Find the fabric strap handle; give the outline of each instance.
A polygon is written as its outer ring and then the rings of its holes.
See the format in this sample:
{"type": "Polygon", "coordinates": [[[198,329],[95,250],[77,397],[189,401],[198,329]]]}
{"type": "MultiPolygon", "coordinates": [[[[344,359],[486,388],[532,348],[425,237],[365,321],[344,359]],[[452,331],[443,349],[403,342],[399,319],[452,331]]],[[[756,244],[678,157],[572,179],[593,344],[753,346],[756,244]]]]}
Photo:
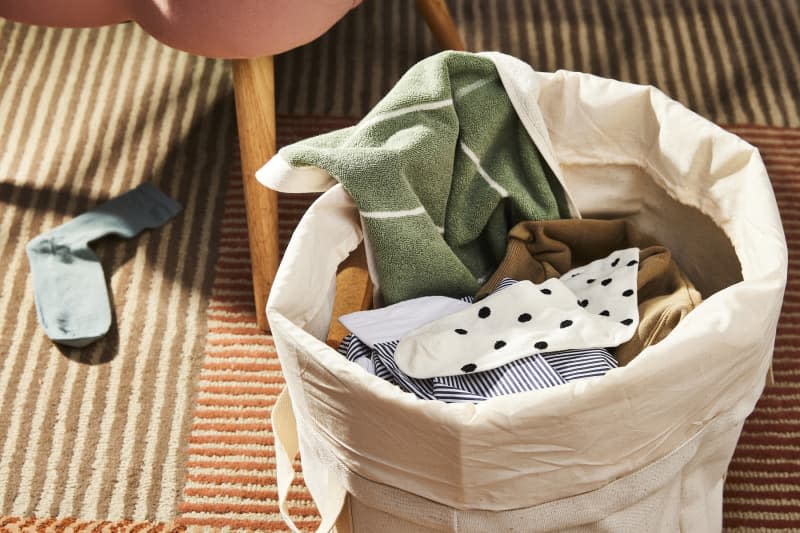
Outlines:
{"type": "MultiPolygon", "coordinates": [[[[278,501],[280,514],[293,533],[302,533],[294,523],[290,516],[288,509],[288,494],[296,474],[292,462],[299,452],[299,441],[296,421],[288,392],[285,387],[279,395],[271,414],[271,420],[274,436],[274,443],[276,458],[276,472],[278,491],[278,501]]],[[[328,478],[328,482],[321,490],[313,491],[309,478],[305,480],[312,495],[312,499],[322,518],[322,521],[315,533],[326,533],[331,531],[335,525],[344,505],[347,493],[341,485],[328,478]]],[[[306,477],[312,477],[308,471],[306,477]]],[[[304,473],[308,466],[304,465],[304,473]]]]}

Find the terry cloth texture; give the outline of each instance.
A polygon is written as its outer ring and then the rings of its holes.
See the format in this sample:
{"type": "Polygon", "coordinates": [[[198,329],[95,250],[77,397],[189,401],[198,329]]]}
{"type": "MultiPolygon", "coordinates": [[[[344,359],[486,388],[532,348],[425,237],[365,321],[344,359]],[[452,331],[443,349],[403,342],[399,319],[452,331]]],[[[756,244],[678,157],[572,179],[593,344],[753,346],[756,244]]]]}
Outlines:
{"type": "Polygon", "coordinates": [[[385,305],[424,295],[456,296],[475,293],[504,257],[508,229],[522,220],[556,219],[570,216],[564,192],[516,114],[491,60],[470,53],[444,52],[424,60],[410,69],[380,103],[357,125],[296,143],[282,149],[278,155],[294,167],[314,166],[324,170],[340,182],[356,203],[375,257],[378,281],[385,305]]]}
{"type": "Polygon", "coordinates": [[[616,250],[631,247],[640,247],[640,263],[637,277],[639,324],[633,338],[613,350],[621,367],[626,365],[645,348],[662,340],[677,324],[680,320],[700,303],[702,297],[672,258],[670,251],[637,231],[634,227],[624,220],[581,220],[529,221],[518,224],[510,232],[506,256],[499,268],[479,291],[478,297],[488,295],[503,278],[525,279],[538,283],[553,277],[559,277],[571,269],[587,264],[616,250]]]}

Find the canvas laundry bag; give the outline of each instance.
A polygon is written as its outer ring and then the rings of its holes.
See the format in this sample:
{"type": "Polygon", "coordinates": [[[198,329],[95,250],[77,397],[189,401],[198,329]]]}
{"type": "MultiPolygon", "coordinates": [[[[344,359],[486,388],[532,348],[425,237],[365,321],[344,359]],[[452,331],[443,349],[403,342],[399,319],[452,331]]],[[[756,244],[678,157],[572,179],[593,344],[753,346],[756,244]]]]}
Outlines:
{"type": "Polygon", "coordinates": [[[330,175],[312,167],[293,168],[278,156],[258,174],[264,184],[286,192],[327,190],[308,210],[292,236],[271,291],[267,312],[287,386],[273,411],[280,509],[290,525],[286,500],[294,473],[290,461],[300,450],[304,479],[322,516],[321,532],[333,527],[360,532],[617,531],[720,531],[723,479],[745,418],[762,392],[769,367],[787,273],[787,248],[774,196],[760,155],[754,147],[684,108],[655,89],[573,72],[540,73],[510,56],[489,52],[516,113],[583,217],[624,218],[666,246],[705,299],[663,341],[647,348],[629,364],[600,377],[533,392],[494,398],[474,405],[421,400],[364,371],[324,344],[334,298],[337,265],[363,240],[359,214],[350,198],[330,175]]]}

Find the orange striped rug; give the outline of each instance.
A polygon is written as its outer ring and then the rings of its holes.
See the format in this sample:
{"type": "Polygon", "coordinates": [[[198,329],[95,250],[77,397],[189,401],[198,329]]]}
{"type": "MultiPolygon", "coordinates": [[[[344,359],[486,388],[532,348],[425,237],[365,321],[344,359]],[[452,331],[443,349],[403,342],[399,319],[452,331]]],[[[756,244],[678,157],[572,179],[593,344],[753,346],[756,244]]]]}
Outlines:
{"type": "MultiPolygon", "coordinates": [[[[196,401],[197,408],[190,438],[189,460],[178,525],[226,526],[264,531],[285,531],[277,509],[274,456],[268,414],[283,384],[272,340],[254,329],[241,181],[238,174],[231,177],[226,202],[219,257],[209,311],[209,338],[196,401]]],[[[771,531],[800,528],[800,428],[800,343],[796,342],[800,311],[800,282],[795,275],[798,257],[793,248],[800,240],[800,207],[793,205],[800,195],[800,129],[734,126],[729,129],[759,147],[772,177],[790,245],[790,274],[784,313],[778,332],[774,365],[776,383],[768,389],[747,422],[729,471],[724,502],[725,527],[731,531],[771,531]]],[[[353,123],[350,119],[294,118],[283,132],[283,143],[353,123]]],[[[284,245],[303,210],[314,198],[313,194],[296,197],[281,196],[281,235],[284,245]]],[[[301,484],[291,493],[293,518],[299,526],[312,530],[319,523],[310,497],[301,484]]]]}
{"type": "MultiPolygon", "coordinates": [[[[214,282],[208,310],[208,333],[205,360],[199,376],[194,419],[189,440],[187,471],[177,524],[181,526],[206,526],[267,531],[286,531],[278,510],[273,441],[269,413],[284,383],[272,339],[255,328],[241,167],[235,162],[226,197],[214,282]]],[[[351,125],[355,120],[343,118],[306,117],[287,117],[279,122],[279,144],[286,144],[326,131],[351,125]]],[[[280,195],[280,242],[283,249],[304,211],[318,194],[280,195]]],[[[292,518],[299,528],[314,530],[318,524],[318,515],[299,475],[298,481],[289,496],[292,518]]]]}
{"type": "Polygon", "coordinates": [[[746,422],[729,469],[725,489],[723,510],[726,528],[731,531],[800,531],[800,335],[800,228],[800,129],[757,126],[731,126],[730,130],[758,147],[767,166],[781,214],[789,250],[789,265],[788,282],[776,342],[773,364],[775,384],[767,387],[755,410],[746,422]]]}

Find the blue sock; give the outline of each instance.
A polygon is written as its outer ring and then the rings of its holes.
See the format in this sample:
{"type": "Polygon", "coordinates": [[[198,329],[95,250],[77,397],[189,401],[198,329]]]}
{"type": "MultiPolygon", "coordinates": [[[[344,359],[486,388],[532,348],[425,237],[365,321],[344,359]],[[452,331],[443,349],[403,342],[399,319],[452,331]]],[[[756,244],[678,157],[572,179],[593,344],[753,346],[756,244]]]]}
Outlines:
{"type": "Polygon", "coordinates": [[[55,342],[75,347],[83,347],[103,336],[110,327],[112,314],[103,271],[99,259],[87,244],[111,233],[129,239],[145,229],[159,227],[175,216],[183,207],[147,182],[137,187],[31,240],[26,249],[32,273],[37,316],[47,335],[55,342]]]}

